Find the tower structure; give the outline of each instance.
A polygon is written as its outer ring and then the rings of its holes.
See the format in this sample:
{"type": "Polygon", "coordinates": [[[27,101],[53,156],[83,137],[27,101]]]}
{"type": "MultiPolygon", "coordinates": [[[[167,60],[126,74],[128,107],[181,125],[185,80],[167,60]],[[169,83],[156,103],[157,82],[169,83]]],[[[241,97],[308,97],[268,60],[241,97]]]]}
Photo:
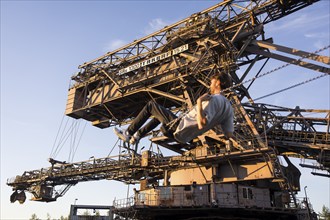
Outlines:
{"type": "Polygon", "coordinates": [[[277,59],[291,65],[297,65],[323,73],[320,77],[328,76],[330,60],[328,57],[275,44],[272,39],[266,37],[263,26],[316,2],[318,0],[253,0],[249,1],[233,0],[226,0],[120,48],[79,66],[80,71],[72,77],[73,84],[69,89],[65,115],[77,119],[84,119],[91,122],[94,126],[104,129],[112,126],[128,124],[135,117],[148,101],[154,100],[177,114],[182,114],[192,107],[199,96],[207,91],[210,76],[217,72],[225,72],[233,78],[234,85],[224,93],[231,102],[235,112],[235,136],[228,142],[220,132],[214,129],[196,138],[190,143],[182,144],[157,132],[150,133],[150,142],[175,152],[179,155],[165,157],[158,153],[148,150],[139,155],[137,145],[131,146],[124,143],[119,146],[126,152],[115,157],[108,157],[73,163],[64,163],[50,158],[51,167],[39,170],[27,171],[7,182],[14,190],[11,200],[25,202],[25,191],[32,192],[34,200],[50,202],[63,195],[72,186],[79,182],[105,179],[140,184],[140,188],[131,199],[114,202],[114,213],[124,218],[136,219],[166,219],[174,215],[179,219],[217,219],[221,217],[286,219],[291,218],[302,219],[308,215],[294,196],[300,190],[299,178],[300,172],[287,157],[298,155],[319,161],[321,169],[330,170],[329,122],[330,110],[290,108],[255,102],[248,89],[255,80],[272,72],[261,73],[264,65],[254,74],[249,71],[258,63],[266,64],[269,59],[277,59]],[[278,159],[279,154],[284,157],[289,166],[283,168],[278,159]],[[307,117],[306,112],[316,113],[320,117],[307,117]],[[238,74],[237,70],[244,67],[244,74],[238,74]],[[55,186],[65,186],[60,190],[56,190],[55,186]],[[245,79],[251,75],[255,75],[249,80],[245,79]],[[249,100],[242,104],[243,99],[249,100]]]}

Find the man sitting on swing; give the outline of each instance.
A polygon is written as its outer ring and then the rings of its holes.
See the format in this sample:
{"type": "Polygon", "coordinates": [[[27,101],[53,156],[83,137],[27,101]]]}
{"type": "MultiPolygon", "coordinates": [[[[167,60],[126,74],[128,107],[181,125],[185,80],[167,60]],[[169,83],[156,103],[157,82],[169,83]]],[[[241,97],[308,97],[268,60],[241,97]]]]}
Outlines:
{"type": "Polygon", "coordinates": [[[114,127],[114,130],[117,136],[124,141],[132,144],[136,143],[149,132],[162,123],[161,130],[165,136],[172,138],[181,143],[186,143],[191,141],[191,140],[216,126],[220,125],[226,138],[232,137],[234,129],[233,120],[234,113],[231,104],[221,93],[222,90],[230,87],[232,83],[229,75],[224,73],[217,73],[211,77],[210,88],[210,93],[206,93],[199,97],[195,106],[190,111],[178,118],[172,112],[154,101],[150,101],[142,110],[125,131],[114,127]],[[154,117],[143,127],[141,126],[148,120],[150,116],[154,117]]]}

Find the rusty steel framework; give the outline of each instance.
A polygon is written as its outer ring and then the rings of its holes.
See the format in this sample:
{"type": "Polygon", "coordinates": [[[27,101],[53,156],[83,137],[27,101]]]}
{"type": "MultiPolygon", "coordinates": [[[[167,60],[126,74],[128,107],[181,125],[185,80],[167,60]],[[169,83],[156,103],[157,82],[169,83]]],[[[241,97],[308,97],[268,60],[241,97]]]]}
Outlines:
{"type": "MultiPolygon", "coordinates": [[[[194,105],[198,97],[208,90],[209,76],[219,71],[228,73],[235,84],[224,93],[232,103],[235,113],[235,136],[228,142],[218,130],[211,130],[186,144],[181,144],[164,136],[159,132],[153,132],[150,138],[151,142],[176,152],[178,156],[165,157],[158,153],[141,155],[136,152],[138,147],[125,144],[118,146],[126,152],[115,157],[108,157],[73,163],[63,163],[50,158],[51,167],[25,172],[7,182],[14,190],[11,201],[25,202],[25,191],[29,191],[37,201],[54,201],[61,196],[73,185],[79,182],[105,179],[133,183],[146,182],[146,187],[162,179],[166,183],[170,171],[186,168],[217,167],[227,167],[232,168],[244,164],[263,163],[268,169],[267,179],[277,183],[276,189],[290,191],[291,207],[297,207],[293,193],[299,191],[299,185],[295,184],[287,171],[280,165],[277,155],[296,156],[317,160],[322,170],[330,171],[330,139],[329,134],[330,110],[288,108],[266,104],[255,103],[249,92],[250,86],[259,78],[272,72],[261,73],[269,59],[275,59],[287,63],[280,68],[293,64],[323,73],[320,77],[330,75],[330,58],[313,53],[306,52],[274,44],[271,38],[265,38],[264,25],[310,5],[319,0],[226,0],[216,5],[111,52],[79,66],[80,71],[72,77],[73,83],[69,90],[66,113],[70,117],[90,121],[95,126],[101,128],[126,124],[136,117],[139,112],[149,100],[153,100],[172,110],[176,114],[182,114],[194,105]],[[250,80],[246,80],[257,63],[263,64],[250,80]],[[239,75],[236,70],[244,66],[246,71],[239,75]],[[54,189],[58,186],[65,186],[59,190],[54,189]],[[247,99],[248,103],[242,103],[242,99],[247,99]],[[309,117],[308,113],[313,113],[313,117],[309,117]]],[[[220,174],[211,178],[204,177],[206,182],[226,182],[225,178],[220,174]]],[[[249,176],[237,177],[234,172],[235,181],[246,181],[259,180],[249,176]]]]}

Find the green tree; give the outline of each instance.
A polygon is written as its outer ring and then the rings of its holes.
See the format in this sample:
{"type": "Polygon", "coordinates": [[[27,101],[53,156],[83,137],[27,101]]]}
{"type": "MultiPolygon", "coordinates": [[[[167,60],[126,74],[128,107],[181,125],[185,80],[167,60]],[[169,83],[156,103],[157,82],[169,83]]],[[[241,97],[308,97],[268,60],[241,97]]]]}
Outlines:
{"type": "Polygon", "coordinates": [[[40,220],[35,213],[33,214],[32,214],[30,219],[28,220],[40,220]]]}
{"type": "Polygon", "coordinates": [[[90,212],[87,210],[82,214],[85,216],[91,216],[90,212]]]}
{"type": "Polygon", "coordinates": [[[96,216],[101,216],[99,210],[96,210],[95,215],[96,216]]]}
{"type": "Polygon", "coordinates": [[[61,215],[60,220],[69,220],[69,217],[64,217],[62,216],[61,215]]]}
{"type": "Polygon", "coordinates": [[[322,211],[318,213],[320,217],[320,220],[330,220],[330,212],[329,208],[324,205],[322,207],[322,211]]]}

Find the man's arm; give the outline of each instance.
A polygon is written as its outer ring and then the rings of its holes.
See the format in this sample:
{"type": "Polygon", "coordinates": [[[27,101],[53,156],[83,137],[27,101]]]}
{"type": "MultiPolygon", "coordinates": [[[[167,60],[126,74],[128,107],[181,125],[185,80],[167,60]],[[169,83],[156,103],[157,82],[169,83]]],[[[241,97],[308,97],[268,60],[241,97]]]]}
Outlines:
{"type": "Polygon", "coordinates": [[[197,118],[198,128],[201,129],[206,125],[207,121],[207,120],[204,114],[203,113],[202,102],[205,101],[210,100],[211,96],[207,93],[204,94],[197,99],[197,118]]]}

